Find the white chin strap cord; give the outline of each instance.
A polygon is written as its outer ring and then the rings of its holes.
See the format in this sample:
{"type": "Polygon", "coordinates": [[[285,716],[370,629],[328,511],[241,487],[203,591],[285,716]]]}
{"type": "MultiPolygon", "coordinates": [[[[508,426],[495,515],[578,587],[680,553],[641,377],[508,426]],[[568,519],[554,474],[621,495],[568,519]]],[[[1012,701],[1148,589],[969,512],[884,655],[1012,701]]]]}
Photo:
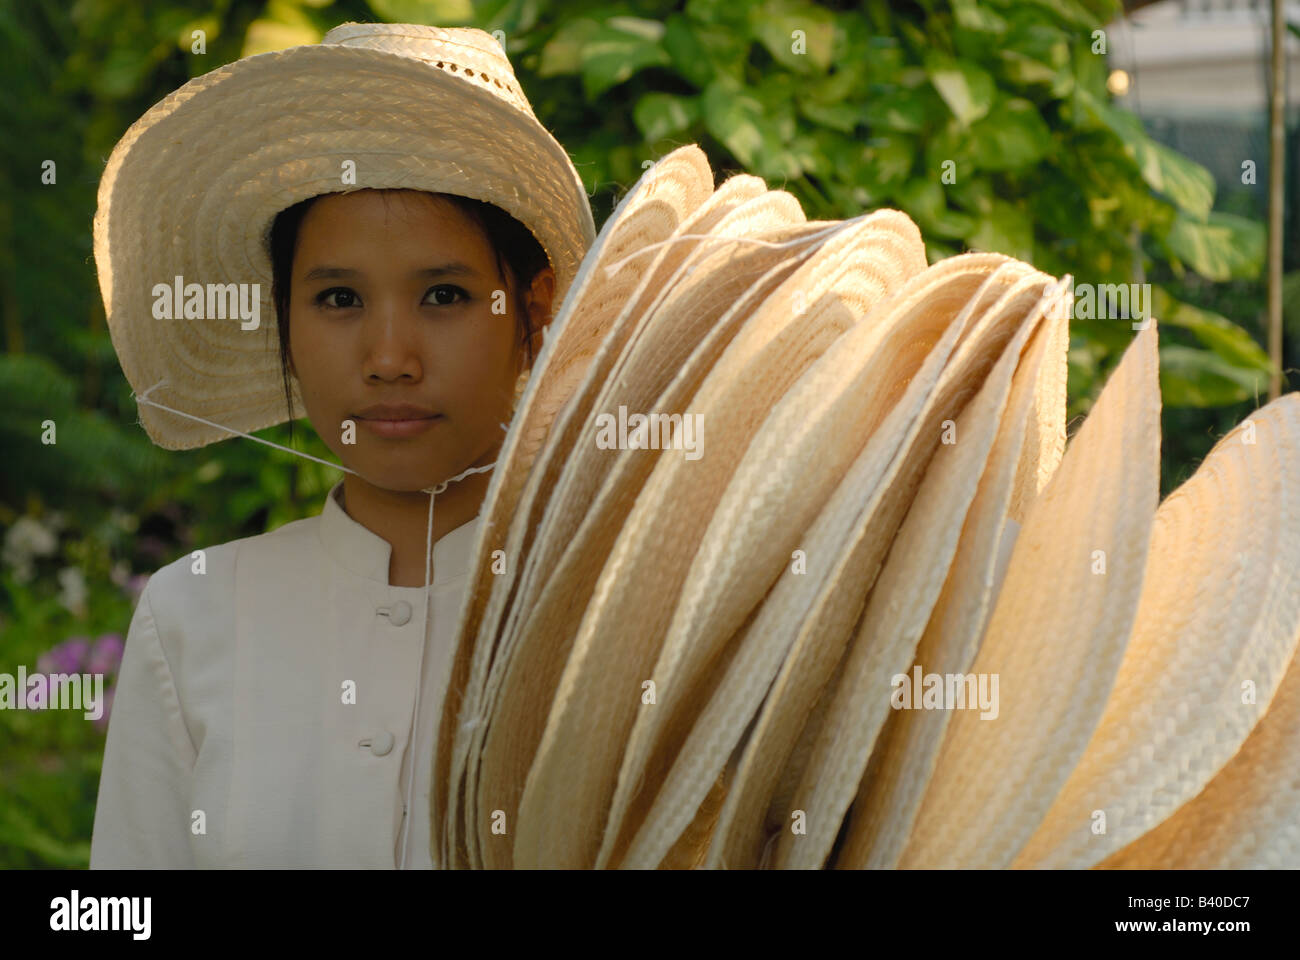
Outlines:
{"type": "MultiPolygon", "coordinates": [[[[429,508],[426,538],[425,597],[425,633],[416,674],[416,699],[409,740],[409,772],[404,795],[400,869],[406,868],[412,794],[418,764],[414,746],[419,732],[420,697],[423,685],[423,660],[428,645],[432,618],[432,588],[431,571],[433,555],[432,532],[435,497],[446,490],[449,485],[470,475],[485,472],[496,467],[494,463],[468,468],[457,475],[421,491],[429,494],[429,508]]],[[[357,471],[214,422],[170,407],[149,399],[147,395],[166,383],[165,378],[140,394],[132,394],[137,404],[144,403],[194,421],[199,422],[335,469],[360,476],[357,471]]]]}
{"type": "Polygon", "coordinates": [[[445,491],[449,484],[456,482],[467,476],[493,469],[495,462],[486,465],[469,468],[453,477],[423,491],[429,493],[429,508],[426,541],[425,600],[425,633],[416,674],[417,678],[416,698],[410,738],[410,768],[403,807],[403,824],[401,846],[402,854],[398,869],[405,869],[407,858],[407,841],[411,820],[412,791],[416,775],[417,761],[414,748],[420,730],[419,721],[420,697],[423,685],[423,664],[425,652],[429,644],[430,627],[432,620],[432,590],[431,567],[433,555],[432,532],[435,497],[445,491]]]}

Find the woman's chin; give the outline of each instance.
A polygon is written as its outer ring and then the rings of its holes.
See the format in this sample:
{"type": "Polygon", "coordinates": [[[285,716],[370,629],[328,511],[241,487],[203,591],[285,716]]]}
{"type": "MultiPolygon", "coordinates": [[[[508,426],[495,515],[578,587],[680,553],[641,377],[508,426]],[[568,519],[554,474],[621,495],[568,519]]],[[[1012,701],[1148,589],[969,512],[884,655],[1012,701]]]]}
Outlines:
{"type": "Polygon", "coordinates": [[[448,475],[447,470],[434,466],[411,466],[392,463],[359,465],[354,463],[347,465],[370,485],[386,491],[410,493],[419,492],[434,486],[448,475]]]}

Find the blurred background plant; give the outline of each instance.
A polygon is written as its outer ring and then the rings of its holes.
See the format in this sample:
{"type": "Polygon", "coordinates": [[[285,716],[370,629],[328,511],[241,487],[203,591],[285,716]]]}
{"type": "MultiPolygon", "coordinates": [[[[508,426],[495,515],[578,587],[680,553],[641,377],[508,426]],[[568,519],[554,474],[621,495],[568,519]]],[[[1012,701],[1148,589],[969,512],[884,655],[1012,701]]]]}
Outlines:
{"type": "MultiPolygon", "coordinates": [[[[0,673],[100,651],[99,664],[113,663],[146,575],[194,548],[260,533],[318,510],[336,471],[251,443],[227,442],[193,452],[165,453],[146,440],[107,333],[91,252],[91,225],[99,176],[114,144],[134,119],[183,82],[242,56],[318,41],[330,27],[353,19],[463,25],[498,31],[539,116],[573,155],[589,191],[598,225],[651,161],[683,143],[701,143],[719,177],[745,169],[796,195],[810,218],[839,219],[880,207],[900,207],[919,223],[932,261],[970,249],[1003,251],[1082,284],[1153,283],[1161,337],[1165,429],[1163,493],[1187,478],[1216,439],[1256,407],[1268,380],[1262,333],[1264,230],[1252,195],[1267,184],[1219,193],[1208,170],[1152,138],[1136,115],[1116,106],[1109,89],[1104,27],[1123,11],[1116,0],[923,0],[905,2],[522,0],[77,0],[72,3],[0,5],[0,122],[0,297],[5,351],[0,357],[0,524],[5,528],[0,586],[0,673]],[[42,443],[47,420],[57,425],[57,444],[42,443]],[[42,182],[46,161],[55,161],[55,181],[42,182]]],[[[0,713],[0,867],[86,865],[104,730],[69,711],[4,711],[0,713]]],[[[1069,385],[1072,426],[1086,412],[1133,333],[1128,319],[1077,319],[1072,326],[1069,385]]],[[[1288,357],[1296,357],[1300,329],[1300,280],[1288,280],[1288,357]]],[[[333,459],[310,429],[297,448],[333,459]]],[[[287,446],[286,426],[260,434],[287,446]]]]}

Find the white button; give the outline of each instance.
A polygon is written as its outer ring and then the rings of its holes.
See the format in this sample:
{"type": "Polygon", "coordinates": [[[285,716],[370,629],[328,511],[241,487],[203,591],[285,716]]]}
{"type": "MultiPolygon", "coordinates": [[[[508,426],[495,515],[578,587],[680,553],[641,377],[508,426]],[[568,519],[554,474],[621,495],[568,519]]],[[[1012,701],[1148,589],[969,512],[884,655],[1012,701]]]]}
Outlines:
{"type": "Polygon", "coordinates": [[[386,756],[392,749],[396,740],[390,732],[384,731],[372,737],[371,748],[372,754],[376,756],[386,756]]]}
{"type": "Polygon", "coordinates": [[[403,600],[399,600],[390,607],[386,608],[380,608],[381,613],[386,611],[392,625],[396,626],[400,626],[404,625],[410,621],[412,613],[412,608],[410,604],[403,600]]]}

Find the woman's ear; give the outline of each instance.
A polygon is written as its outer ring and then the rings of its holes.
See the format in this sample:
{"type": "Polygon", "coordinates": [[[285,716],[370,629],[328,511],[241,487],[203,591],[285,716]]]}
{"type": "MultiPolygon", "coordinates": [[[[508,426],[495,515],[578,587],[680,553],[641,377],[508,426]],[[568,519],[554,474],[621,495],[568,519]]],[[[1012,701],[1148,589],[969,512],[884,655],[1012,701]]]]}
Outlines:
{"type": "Polygon", "coordinates": [[[532,331],[532,354],[535,359],[542,348],[544,330],[553,318],[552,310],[555,287],[555,275],[552,267],[547,266],[535,275],[528,290],[524,294],[524,305],[529,321],[529,327],[532,331]]]}

